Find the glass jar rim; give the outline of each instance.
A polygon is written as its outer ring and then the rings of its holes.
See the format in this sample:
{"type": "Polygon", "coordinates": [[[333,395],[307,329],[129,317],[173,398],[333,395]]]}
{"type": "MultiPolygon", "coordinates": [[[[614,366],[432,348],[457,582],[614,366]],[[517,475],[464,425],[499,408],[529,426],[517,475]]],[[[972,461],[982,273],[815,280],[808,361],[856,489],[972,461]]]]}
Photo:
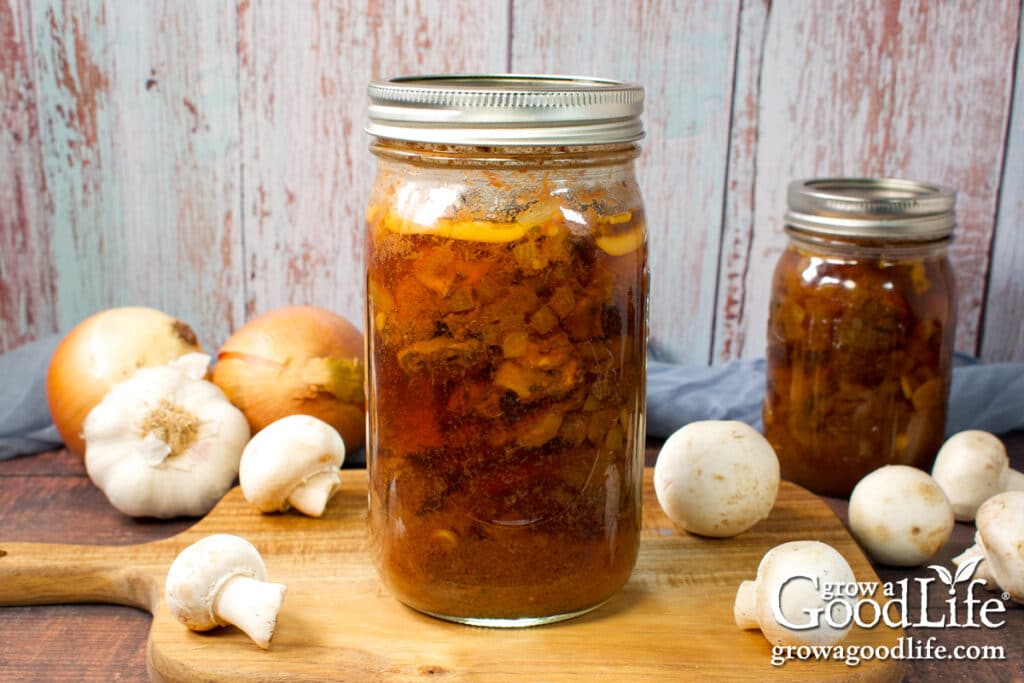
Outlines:
{"type": "Polygon", "coordinates": [[[955,228],[955,191],[941,185],[896,178],[818,178],[797,180],[790,183],[786,192],[789,209],[785,215],[786,228],[822,236],[847,237],[877,241],[935,241],[948,237],[955,228]]]}
{"type": "Polygon", "coordinates": [[[593,77],[521,74],[439,74],[418,76],[407,76],[372,82],[368,87],[370,102],[366,131],[374,136],[416,142],[471,145],[531,146],[603,144],[638,141],[644,134],[641,119],[645,91],[638,84],[593,77]]]}

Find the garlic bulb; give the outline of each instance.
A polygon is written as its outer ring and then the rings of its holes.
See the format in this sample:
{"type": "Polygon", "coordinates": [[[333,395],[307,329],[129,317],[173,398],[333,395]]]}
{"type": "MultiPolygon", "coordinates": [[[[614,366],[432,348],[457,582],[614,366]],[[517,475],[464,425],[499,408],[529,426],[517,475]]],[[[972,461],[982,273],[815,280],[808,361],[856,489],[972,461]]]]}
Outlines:
{"type": "Polygon", "coordinates": [[[229,402],[221,390],[204,379],[210,356],[191,352],[166,365],[139,369],[128,379],[114,386],[85,419],[83,430],[86,445],[85,462],[88,475],[119,511],[132,516],[172,517],[182,515],[197,516],[208,512],[230,487],[237,473],[241,454],[250,436],[248,424],[243,414],[229,402]]]}

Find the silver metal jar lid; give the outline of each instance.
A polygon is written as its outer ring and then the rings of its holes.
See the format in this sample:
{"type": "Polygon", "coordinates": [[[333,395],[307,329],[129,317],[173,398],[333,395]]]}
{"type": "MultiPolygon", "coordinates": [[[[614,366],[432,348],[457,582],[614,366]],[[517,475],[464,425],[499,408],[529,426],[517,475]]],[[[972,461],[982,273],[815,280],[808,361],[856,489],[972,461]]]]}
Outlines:
{"type": "Polygon", "coordinates": [[[946,239],[955,227],[955,192],[948,187],[895,178],[824,178],[800,180],[790,183],[787,194],[789,209],[785,216],[786,225],[792,230],[826,236],[923,241],[946,239]]]}
{"type": "Polygon", "coordinates": [[[584,145],[632,142],[642,138],[643,87],[635,84],[603,79],[571,76],[498,74],[494,75],[434,75],[402,77],[371,83],[367,89],[370,99],[368,133],[378,137],[439,144],[519,146],[584,145]]]}

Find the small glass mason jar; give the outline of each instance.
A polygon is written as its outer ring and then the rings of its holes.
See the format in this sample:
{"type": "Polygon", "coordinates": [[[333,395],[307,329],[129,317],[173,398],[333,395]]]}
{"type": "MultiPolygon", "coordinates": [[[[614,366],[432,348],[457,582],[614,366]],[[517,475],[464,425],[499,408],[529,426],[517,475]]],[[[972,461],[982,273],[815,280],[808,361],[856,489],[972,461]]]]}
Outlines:
{"type": "Polygon", "coordinates": [[[765,434],[779,456],[783,476],[820,494],[846,497],[863,476],[883,465],[900,464],[929,469],[943,440],[954,342],[956,300],[953,273],[946,253],[953,230],[955,193],[945,188],[897,179],[820,179],[794,182],[789,186],[786,228],[790,241],[774,272],[768,329],[766,397],[763,408],[765,434]]]}
{"type": "Polygon", "coordinates": [[[528,626],[570,618],[599,606],[627,581],[637,557],[640,536],[645,417],[645,360],[648,279],[644,211],[634,171],[643,95],[641,87],[610,81],[562,77],[436,76],[405,78],[370,85],[369,131],[379,167],[367,211],[367,295],[369,546],[383,582],[397,599],[418,610],[451,621],[494,627],[528,626]]]}

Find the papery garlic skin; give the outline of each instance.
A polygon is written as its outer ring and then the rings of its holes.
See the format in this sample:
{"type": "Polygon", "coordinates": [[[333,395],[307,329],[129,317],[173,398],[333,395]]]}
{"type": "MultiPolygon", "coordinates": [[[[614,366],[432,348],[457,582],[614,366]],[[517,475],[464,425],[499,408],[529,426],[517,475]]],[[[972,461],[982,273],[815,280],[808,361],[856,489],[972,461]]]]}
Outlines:
{"type": "Polygon", "coordinates": [[[178,516],[198,516],[207,513],[230,487],[237,473],[241,454],[250,436],[248,424],[243,414],[230,403],[218,387],[203,379],[210,358],[202,354],[187,354],[167,365],[140,369],[130,378],[114,386],[86,418],[83,428],[86,445],[85,463],[89,477],[105,494],[115,508],[128,515],[166,518],[178,516]]]}

